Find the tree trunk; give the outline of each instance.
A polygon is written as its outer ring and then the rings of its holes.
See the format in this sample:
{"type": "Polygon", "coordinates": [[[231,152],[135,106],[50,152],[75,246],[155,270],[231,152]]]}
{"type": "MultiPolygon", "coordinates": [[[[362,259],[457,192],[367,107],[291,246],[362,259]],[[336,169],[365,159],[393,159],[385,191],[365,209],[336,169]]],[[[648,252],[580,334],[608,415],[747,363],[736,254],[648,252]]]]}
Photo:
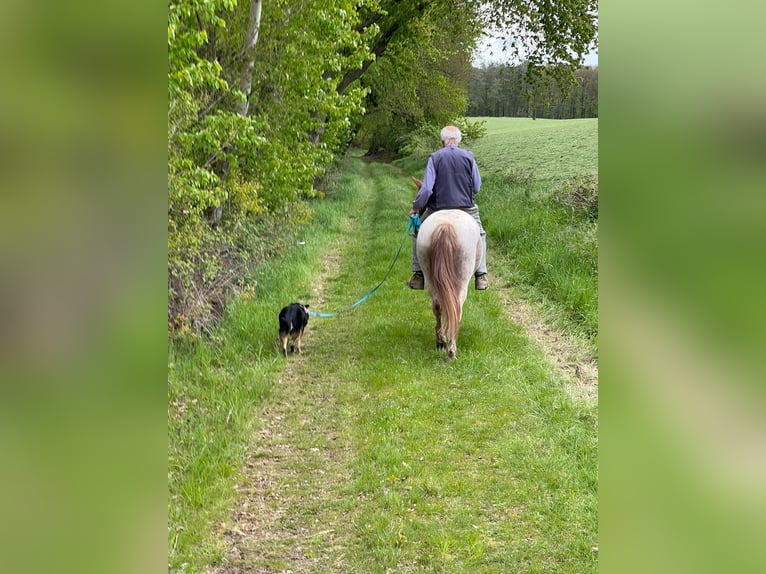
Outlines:
{"type": "Polygon", "coordinates": [[[250,6],[248,24],[245,40],[242,52],[242,59],[243,61],[240,78],[240,90],[245,96],[245,100],[237,105],[237,113],[246,116],[249,108],[249,99],[252,88],[252,77],[255,61],[255,48],[258,38],[260,29],[262,0],[250,0],[250,6]]]}

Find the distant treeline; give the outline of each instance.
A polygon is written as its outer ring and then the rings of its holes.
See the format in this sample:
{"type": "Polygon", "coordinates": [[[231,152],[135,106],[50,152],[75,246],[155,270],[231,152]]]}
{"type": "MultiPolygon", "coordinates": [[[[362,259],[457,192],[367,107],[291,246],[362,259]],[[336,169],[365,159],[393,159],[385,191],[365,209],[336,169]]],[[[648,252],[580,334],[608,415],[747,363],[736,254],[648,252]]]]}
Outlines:
{"type": "Polygon", "coordinates": [[[569,119],[598,117],[598,68],[586,68],[575,71],[576,84],[570,88],[565,95],[553,80],[531,87],[525,79],[526,70],[525,66],[490,65],[485,67],[473,69],[474,78],[468,85],[468,116],[517,117],[536,117],[556,119],[569,119]]]}

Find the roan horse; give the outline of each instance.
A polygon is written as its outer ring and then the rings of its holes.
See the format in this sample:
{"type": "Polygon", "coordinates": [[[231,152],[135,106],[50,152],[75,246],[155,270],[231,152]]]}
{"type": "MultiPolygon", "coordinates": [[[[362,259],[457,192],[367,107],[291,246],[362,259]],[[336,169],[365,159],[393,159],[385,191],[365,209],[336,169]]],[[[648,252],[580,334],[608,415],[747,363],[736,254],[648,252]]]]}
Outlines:
{"type": "Polygon", "coordinates": [[[466,299],[470,282],[480,262],[483,248],[478,224],[470,215],[460,209],[449,209],[435,212],[429,215],[421,225],[418,233],[416,247],[417,257],[424,275],[426,287],[432,300],[432,309],[436,319],[435,333],[437,350],[446,348],[448,360],[456,357],[456,344],[462,313],[462,307],[466,299]]]}

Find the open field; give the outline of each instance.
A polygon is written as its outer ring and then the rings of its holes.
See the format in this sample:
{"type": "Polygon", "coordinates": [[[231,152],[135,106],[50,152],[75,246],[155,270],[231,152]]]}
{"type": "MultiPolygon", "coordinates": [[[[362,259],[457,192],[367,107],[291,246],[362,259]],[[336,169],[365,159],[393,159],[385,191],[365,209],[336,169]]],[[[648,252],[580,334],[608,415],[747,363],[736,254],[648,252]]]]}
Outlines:
{"type": "Polygon", "coordinates": [[[524,174],[538,180],[555,180],[596,174],[598,169],[598,119],[559,120],[522,118],[468,118],[472,121],[482,120],[486,122],[487,136],[466,146],[474,152],[484,173],[524,174]]]}

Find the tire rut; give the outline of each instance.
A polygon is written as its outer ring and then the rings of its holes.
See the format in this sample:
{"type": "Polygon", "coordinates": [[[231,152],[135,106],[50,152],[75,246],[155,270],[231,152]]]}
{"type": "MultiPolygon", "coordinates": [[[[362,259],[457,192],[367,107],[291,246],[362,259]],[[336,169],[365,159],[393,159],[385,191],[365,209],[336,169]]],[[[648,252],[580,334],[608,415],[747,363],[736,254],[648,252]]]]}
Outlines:
{"type": "MultiPolygon", "coordinates": [[[[222,564],[207,570],[204,574],[301,574],[352,571],[343,558],[351,535],[347,505],[349,497],[341,492],[351,481],[351,440],[347,433],[347,406],[342,403],[332,372],[324,374],[320,366],[323,352],[334,345],[332,329],[324,328],[321,318],[312,318],[303,339],[303,354],[288,354],[288,363],[277,382],[271,399],[257,414],[260,423],[247,454],[243,479],[237,488],[238,502],[229,520],[218,528],[226,548],[222,564]]],[[[326,302],[324,285],[340,271],[343,259],[340,241],[330,246],[322,261],[322,272],[315,280],[310,304],[313,311],[323,310],[326,302]]],[[[349,217],[347,233],[352,233],[356,221],[349,217]]]]}

